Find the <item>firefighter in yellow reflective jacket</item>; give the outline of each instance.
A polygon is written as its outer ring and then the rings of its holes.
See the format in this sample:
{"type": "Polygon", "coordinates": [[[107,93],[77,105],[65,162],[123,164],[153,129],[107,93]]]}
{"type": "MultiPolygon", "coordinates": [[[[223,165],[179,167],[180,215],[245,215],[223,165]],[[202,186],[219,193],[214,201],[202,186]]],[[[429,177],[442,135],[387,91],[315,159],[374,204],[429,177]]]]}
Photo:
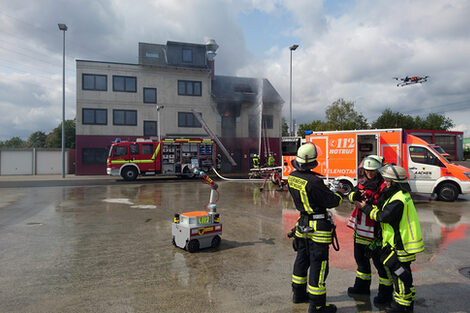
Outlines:
{"type": "Polygon", "coordinates": [[[402,167],[391,165],[386,165],[380,171],[386,183],[386,187],[377,202],[377,206],[364,202],[357,202],[356,205],[372,219],[381,223],[382,235],[382,245],[381,260],[385,266],[389,269],[393,277],[395,290],[394,295],[394,300],[389,308],[385,309],[387,313],[397,313],[412,312],[415,294],[411,269],[411,262],[416,259],[416,253],[423,251],[424,247],[417,213],[409,192],[411,190],[407,180],[406,170],[402,167]]]}
{"type": "Polygon", "coordinates": [[[252,158],[252,164],[253,168],[258,169],[259,167],[259,158],[257,154],[254,154],[252,158]]]}
{"type": "Polygon", "coordinates": [[[326,304],[326,288],[325,284],[329,269],[329,246],[332,242],[332,235],[333,225],[326,208],[332,208],[341,205],[343,189],[338,189],[336,193],[328,189],[319,175],[311,170],[317,166],[317,153],[316,146],[310,142],[301,146],[298,150],[296,158],[292,162],[292,166],[296,169],[288,176],[288,188],[296,208],[301,212],[295,228],[293,246],[297,254],[294,265],[292,278],[293,298],[293,303],[310,302],[309,313],[316,312],[336,313],[336,306],[332,304],[326,304]],[[309,277],[306,276],[310,267],[309,277]]]}

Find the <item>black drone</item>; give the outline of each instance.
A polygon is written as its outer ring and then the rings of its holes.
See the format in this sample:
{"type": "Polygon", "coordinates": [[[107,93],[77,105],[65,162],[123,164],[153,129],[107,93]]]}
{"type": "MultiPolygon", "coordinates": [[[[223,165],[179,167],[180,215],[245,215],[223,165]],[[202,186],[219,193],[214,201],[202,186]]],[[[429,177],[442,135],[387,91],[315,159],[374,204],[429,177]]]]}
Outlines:
{"type": "Polygon", "coordinates": [[[429,77],[430,76],[422,76],[424,77],[418,76],[413,76],[411,77],[407,76],[404,78],[392,77],[396,80],[400,82],[396,85],[399,87],[407,86],[408,85],[426,82],[429,77]]]}

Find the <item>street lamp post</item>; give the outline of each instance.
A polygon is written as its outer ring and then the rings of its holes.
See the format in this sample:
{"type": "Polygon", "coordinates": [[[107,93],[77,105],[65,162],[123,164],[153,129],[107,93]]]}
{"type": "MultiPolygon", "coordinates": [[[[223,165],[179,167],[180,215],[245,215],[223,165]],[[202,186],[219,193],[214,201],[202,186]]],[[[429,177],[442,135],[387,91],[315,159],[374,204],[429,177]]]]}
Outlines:
{"type": "Polygon", "coordinates": [[[62,157],[62,178],[65,178],[65,32],[69,28],[64,24],[59,24],[61,23],[58,24],[59,30],[63,31],[63,93],[62,114],[62,133],[61,137],[62,157]]]}
{"type": "Polygon", "coordinates": [[[294,136],[293,122],[292,116],[292,52],[296,50],[299,46],[296,44],[293,45],[289,47],[290,51],[290,126],[289,124],[290,130],[290,135],[293,136],[294,136]]]}
{"type": "Polygon", "coordinates": [[[161,131],[160,114],[160,110],[161,110],[165,107],[163,106],[158,105],[156,106],[157,114],[157,119],[158,135],[158,140],[160,143],[161,139],[161,131]]]}

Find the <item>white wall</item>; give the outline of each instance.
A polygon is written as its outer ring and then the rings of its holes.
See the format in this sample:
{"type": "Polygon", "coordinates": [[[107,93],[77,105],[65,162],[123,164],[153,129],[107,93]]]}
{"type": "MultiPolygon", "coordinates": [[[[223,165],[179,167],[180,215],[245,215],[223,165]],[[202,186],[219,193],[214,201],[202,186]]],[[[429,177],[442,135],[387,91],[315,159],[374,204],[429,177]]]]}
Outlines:
{"type": "Polygon", "coordinates": [[[1,159],[0,175],[31,175],[33,172],[33,155],[32,150],[28,151],[16,150],[9,151],[1,150],[1,159]]]}
{"type": "MultiPolygon", "coordinates": [[[[62,154],[61,150],[45,150],[41,149],[39,150],[30,148],[32,149],[22,149],[0,150],[0,175],[49,175],[62,174],[62,154]]],[[[65,155],[65,172],[68,173],[68,152],[65,155]]]]}

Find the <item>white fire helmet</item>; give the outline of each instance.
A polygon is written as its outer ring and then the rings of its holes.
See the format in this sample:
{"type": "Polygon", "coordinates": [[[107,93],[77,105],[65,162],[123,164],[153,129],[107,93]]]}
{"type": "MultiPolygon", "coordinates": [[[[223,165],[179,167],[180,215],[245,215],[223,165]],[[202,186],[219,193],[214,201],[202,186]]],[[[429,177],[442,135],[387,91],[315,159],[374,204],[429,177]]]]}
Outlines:
{"type": "Polygon", "coordinates": [[[312,143],[308,143],[304,144],[300,147],[299,148],[297,152],[296,161],[300,164],[307,164],[316,161],[317,155],[317,151],[316,146],[312,143]]]}

